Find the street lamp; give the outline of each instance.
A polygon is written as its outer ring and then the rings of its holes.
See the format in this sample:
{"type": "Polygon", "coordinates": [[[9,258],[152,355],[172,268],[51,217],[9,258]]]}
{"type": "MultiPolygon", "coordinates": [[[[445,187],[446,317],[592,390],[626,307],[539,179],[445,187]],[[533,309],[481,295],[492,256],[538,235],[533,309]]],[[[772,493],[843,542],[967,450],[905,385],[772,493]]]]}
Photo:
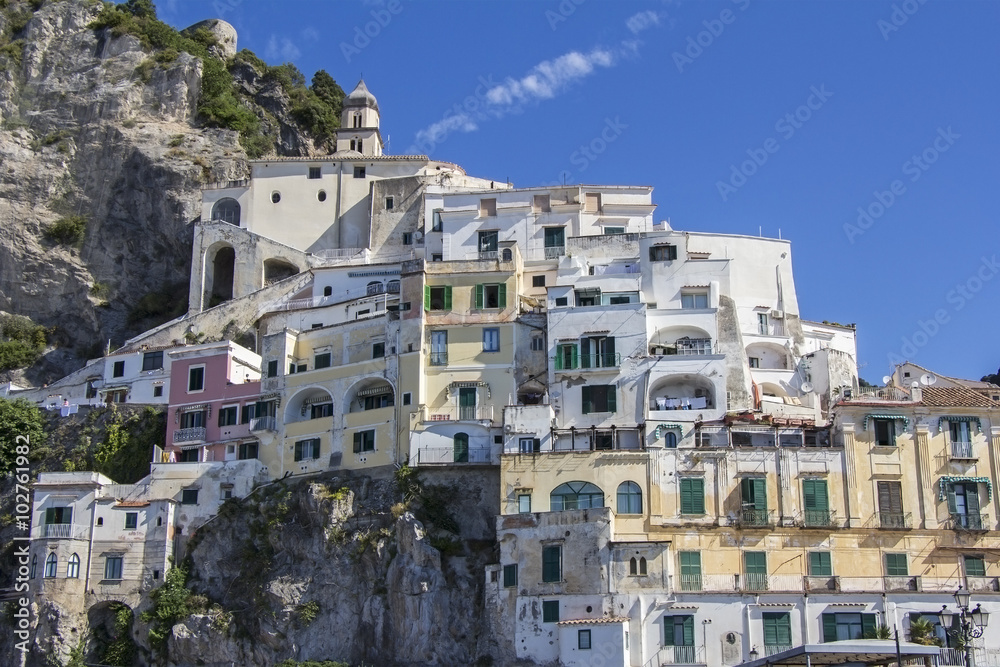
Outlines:
{"type": "Polygon", "coordinates": [[[755,646],[750,650],[749,654],[749,658],[751,662],[755,661],[758,659],[759,655],[757,648],[755,646]]]}
{"type": "MultiPolygon", "coordinates": [[[[971,595],[967,589],[961,588],[954,595],[956,605],[959,609],[959,627],[951,631],[961,644],[963,648],[966,667],[974,667],[972,641],[982,636],[989,619],[989,613],[981,608],[978,602],[976,608],[970,611],[971,595]]],[[[940,614],[942,625],[948,625],[954,615],[944,606],[940,614]]]]}

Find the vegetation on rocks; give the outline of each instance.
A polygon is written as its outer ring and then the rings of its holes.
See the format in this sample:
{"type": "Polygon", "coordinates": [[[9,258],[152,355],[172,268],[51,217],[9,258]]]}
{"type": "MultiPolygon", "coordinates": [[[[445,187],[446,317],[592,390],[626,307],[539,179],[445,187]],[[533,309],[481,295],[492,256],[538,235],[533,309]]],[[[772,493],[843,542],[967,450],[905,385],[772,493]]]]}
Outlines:
{"type": "Polygon", "coordinates": [[[45,443],[44,419],[38,407],[25,399],[9,400],[0,398],[0,478],[4,478],[16,467],[17,453],[17,446],[24,443],[28,444],[33,453],[45,443]]]}
{"type": "Polygon", "coordinates": [[[194,595],[186,586],[189,571],[186,565],[172,567],[166,574],[164,584],[150,593],[152,607],[141,614],[141,621],[150,624],[149,637],[152,645],[161,649],[165,647],[174,625],[196,612],[201,610],[196,603],[205,599],[194,595]]]}
{"type": "Polygon", "coordinates": [[[85,235],[87,226],[87,220],[84,216],[76,215],[61,218],[54,223],[48,226],[44,231],[45,237],[54,243],[65,245],[73,245],[82,241],[85,235]]]}
{"type": "Polygon", "coordinates": [[[16,315],[0,316],[0,372],[12,370],[29,366],[36,361],[46,347],[46,340],[47,330],[43,327],[34,323],[28,317],[16,315]]]}

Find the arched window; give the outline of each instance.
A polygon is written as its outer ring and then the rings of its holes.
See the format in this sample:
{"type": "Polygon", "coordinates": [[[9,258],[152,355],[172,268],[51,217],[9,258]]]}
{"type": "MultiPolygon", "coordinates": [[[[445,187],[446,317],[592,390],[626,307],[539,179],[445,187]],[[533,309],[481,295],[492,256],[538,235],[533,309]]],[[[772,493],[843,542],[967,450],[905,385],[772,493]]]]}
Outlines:
{"type": "Polygon", "coordinates": [[[639,560],[639,575],[647,575],[647,560],[642,556],[639,560]]]}
{"type": "Polygon", "coordinates": [[[642,493],[640,487],[635,482],[627,481],[620,484],[617,491],[617,514],[642,514],[642,493]]]}
{"type": "Polygon", "coordinates": [[[631,557],[629,564],[629,575],[637,575],[638,571],[637,563],[637,559],[635,557],[631,557]]]}
{"type": "Polygon", "coordinates": [[[677,438],[676,434],[673,430],[669,430],[665,432],[665,448],[677,448],[677,438]]]}
{"type": "Polygon", "coordinates": [[[37,563],[37,555],[32,555],[31,563],[30,568],[29,578],[33,579],[36,577],[37,563]]]}
{"type": "Polygon", "coordinates": [[[469,459],[469,454],[468,435],[465,433],[456,433],[453,438],[454,462],[459,463],[467,463],[469,459]]]}
{"type": "Polygon", "coordinates": [[[220,221],[239,226],[241,219],[241,207],[238,201],[232,198],[227,197],[219,200],[214,204],[212,211],[212,220],[220,221]]]}
{"type": "Polygon", "coordinates": [[[67,578],[79,578],[80,557],[75,553],[70,556],[67,566],[67,578]]]}
{"type": "Polygon", "coordinates": [[[351,152],[356,150],[357,143],[356,139],[351,139],[350,142],[350,148],[351,152]]]}
{"type": "Polygon", "coordinates": [[[400,280],[391,280],[387,282],[386,288],[387,292],[392,293],[400,293],[400,280]]]}
{"type": "Polygon", "coordinates": [[[384,292],[384,284],[379,281],[372,281],[367,284],[367,295],[373,295],[380,294],[384,292]]]}
{"type": "Polygon", "coordinates": [[[604,495],[601,489],[592,483],[576,481],[565,483],[555,488],[550,495],[550,510],[554,511],[599,508],[604,506],[604,495]]]}
{"type": "Polygon", "coordinates": [[[55,578],[57,574],[57,568],[58,560],[56,555],[54,552],[49,554],[46,559],[44,573],[44,578],[55,578]]]}
{"type": "Polygon", "coordinates": [[[353,128],[362,128],[362,115],[360,112],[356,112],[353,117],[353,128]]]}
{"type": "Polygon", "coordinates": [[[509,248],[505,248],[502,252],[501,257],[502,261],[507,262],[512,261],[512,252],[509,248]]]}

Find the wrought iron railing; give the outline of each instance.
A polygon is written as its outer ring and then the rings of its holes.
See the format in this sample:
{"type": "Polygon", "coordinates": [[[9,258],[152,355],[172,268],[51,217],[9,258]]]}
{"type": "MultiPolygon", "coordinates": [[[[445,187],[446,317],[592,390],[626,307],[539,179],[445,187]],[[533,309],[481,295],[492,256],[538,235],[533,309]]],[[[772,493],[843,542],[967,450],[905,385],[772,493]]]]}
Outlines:
{"type": "Polygon", "coordinates": [[[554,359],[555,370],[559,371],[563,370],[592,369],[616,367],[620,366],[620,353],[597,353],[599,354],[581,355],[569,358],[563,355],[556,356],[554,359]]]}
{"type": "Polygon", "coordinates": [[[792,648],[791,644],[764,644],[764,653],[765,657],[769,657],[788,650],[792,648]]]}
{"type": "Polygon", "coordinates": [[[747,527],[766,527],[772,525],[772,519],[773,511],[764,509],[746,508],[742,508],[737,515],[736,523],[740,526],[747,527]]]}
{"type": "Polygon", "coordinates": [[[263,417],[257,417],[252,419],[250,423],[250,432],[267,431],[276,432],[277,430],[276,417],[265,416],[263,417]]]}
{"type": "Polygon", "coordinates": [[[879,528],[892,530],[909,529],[912,527],[911,523],[911,513],[883,512],[877,514],[879,528]]]}
{"type": "Polygon", "coordinates": [[[565,255],[565,246],[550,246],[544,248],[544,255],[545,259],[554,259],[559,257],[565,255]]]}
{"type": "Polygon", "coordinates": [[[962,531],[984,531],[989,530],[988,520],[988,516],[984,514],[951,513],[951,523],[952,529],[962,531]]]}
{"type": "Polygon", "coordinates": [[[192,427],[190,428],[179,429],[173,432],[173,442],[177,443],[201,441],[205,440],[207,431],[205,427],[192,427]]]}
{"type": "Polygon", "coordinates": [[[447,365],[448,361],[448,356],[447,351],[431,351],[430,356],[430,365],[435,366],[440,366],[447,365]]]}
{"type": "Polygon", "coordinates": [[[951,449],[951,458],[962,459],[970,459],[977,458],[973,452],[973,446],[972,442],[954,441],[950,443],[951,449]]]}
{"type": "Polygon", "coordinates": [[[825,528],[834,526],[833,512],[829,510],[807,510],[803,510],[803,526],[808,527],[825,528]]]}

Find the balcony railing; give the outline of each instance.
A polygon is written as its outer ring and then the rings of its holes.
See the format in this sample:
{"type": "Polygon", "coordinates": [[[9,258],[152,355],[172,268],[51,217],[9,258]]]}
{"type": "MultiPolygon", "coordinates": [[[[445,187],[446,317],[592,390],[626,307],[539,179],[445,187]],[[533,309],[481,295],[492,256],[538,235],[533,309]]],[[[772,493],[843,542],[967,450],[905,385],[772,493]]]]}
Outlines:
{"type": "Polygon", "coordinates": [[[840,400],[853,400],[868,401],[873,400],[899,402],[910,401],[910,397],[905,390],[897,387],[888,386],[886,387],[862,387],[855,390],[850,390],[850,396],[844,394],[840,400]]]}
{"type": "Polygon", "coordinates": [[[679,589],[682,591],[699,591],[703,590],[702,574],[679,574],[679,589]]]}
{"type": "Polygon", "coordinates": [[[708,338],[694,339],[680,339],[671,344],[663,345],[652,345],[652,353],[657,356],[687,356],[710,355],[714,353],[712,339],[708,338]]]}
{"type": "Polygon", "coordinates": [[[659,665],[689,665],[704,664],[704,652],[703,647],[687,646],[665,646],[660,649],[657,656],[658,662],[653,663],[659,665]]]}
{"type": "Polygon", "coordinates": [[[792,648],[791,644],[764,644],[764,656],[769,657],[788,650],[792,648]]]}
{"type": "Polygon", "coordinates": [[[276,432],[277,428],[276,417],[266,416],[262,417],[253,418],[250,423],[250,432],[256,432],[265,431],[276,432]]]}
{"type": "Polygon", "coordinates": [[[882,529],[897,530],[908,530],[912,528],[911,513],[879,512],[877,515],[877,526],[882,529]]]}
{"type": "Polygon", "coordinates": [[[582,355],[571,358],[567,358],[562,355],[554,357],[554,366],[557,371],[565,370],[615,368],[620,366],[620,353],[598,353],[600,354],[582,355]]]}
{"type": "Polygon", "coordinates": [[[190,428],[179,429],[173,432],[173,442],[176,443],[204,441],[205,440],[207,431],[205,427],[192,427],[190,428]]]}
{"type": "Polygon", "coordinates": [[[973,452],[973,446],[972,442],[954,441],[950,443],[950,457],[953,459],[973,459],[977,458],[973,452]]]}
{"type": "Polygon", "coordinates": [[[912,576],[905,576],[899,575],[897,576],[888,576],[884,577],[884,592],[891,592],[906,591],[911,592],[918,592],[922,590],[921,579],[920,575],[912,576]]]}
{"type": "Polygon", "coordinates": [[[493,406],[467,406],[438,408],[429,411],[428,418],[429,421],[492,421],[493,417],[493,406]]]}
{"type": "Polygon", "coordinates": [[[835,526],[834,517],[834,513],[829,510],[804,510],[802,517],[802,526],[808,528],[830,528],[835,526]]]}
{"type": "Polygon", "coordinates": [[[32,533],[32,538],[54,538],[77,539],[87,539],[88,533],[88,526],[72,524],[44,524],[33,528],[32,533]]]}
{"type": "Polygon", "coordinates": [[[565,246],[550,246],[544,248],[544,255],[545,259],[554,259],[559,257],[565,255],[565,246]]]}
{"type": "Polygon", "coordinates": [[[499,255],[497,250],[480,250],[478,253],[478,260],[497,260],[499,255]]]}
{"type": "Polygon", "coordinates": [[[416,465],[445,464],[487,464],[491,462],[490,447],[470,447],[464,450],[451,447],[428,447],[417,449],[416,465]]]}
{"type": "Polygon", "coordinates": [[[959,531],[989,531],[989,520],[988,515],[982,514],[968,514],[952,513],[950,517],[951,525],[951,529],[959,531]]]}
{"type": "Polygon", "coordinates": [[[840,582],[838,576],[806,576],[804,579],[804,590],[809,591],[840,591],[840,582]]]}
{"type": "Polygon", "coordinates": [[[447,351],[432,351],[430,354],[430,365],[435,366],[442,366],[447,365],[448,361],[448,356],[447,351]]]}
{"type": "Polygon", "coordinates": [[[759,573],[748,573],[743,575],[742,590],[751,592],[758,591],[766,591],[770,590],[769,583],[769,579],[767,574],[759,573]]]}
{"type": "Polygon", "coordinates": [[[773,521],[773,511],[764,509],[742,508],[737,514],[735,521],[735,525],[742,527],[767,527],[772,525],[773,521]]]}

